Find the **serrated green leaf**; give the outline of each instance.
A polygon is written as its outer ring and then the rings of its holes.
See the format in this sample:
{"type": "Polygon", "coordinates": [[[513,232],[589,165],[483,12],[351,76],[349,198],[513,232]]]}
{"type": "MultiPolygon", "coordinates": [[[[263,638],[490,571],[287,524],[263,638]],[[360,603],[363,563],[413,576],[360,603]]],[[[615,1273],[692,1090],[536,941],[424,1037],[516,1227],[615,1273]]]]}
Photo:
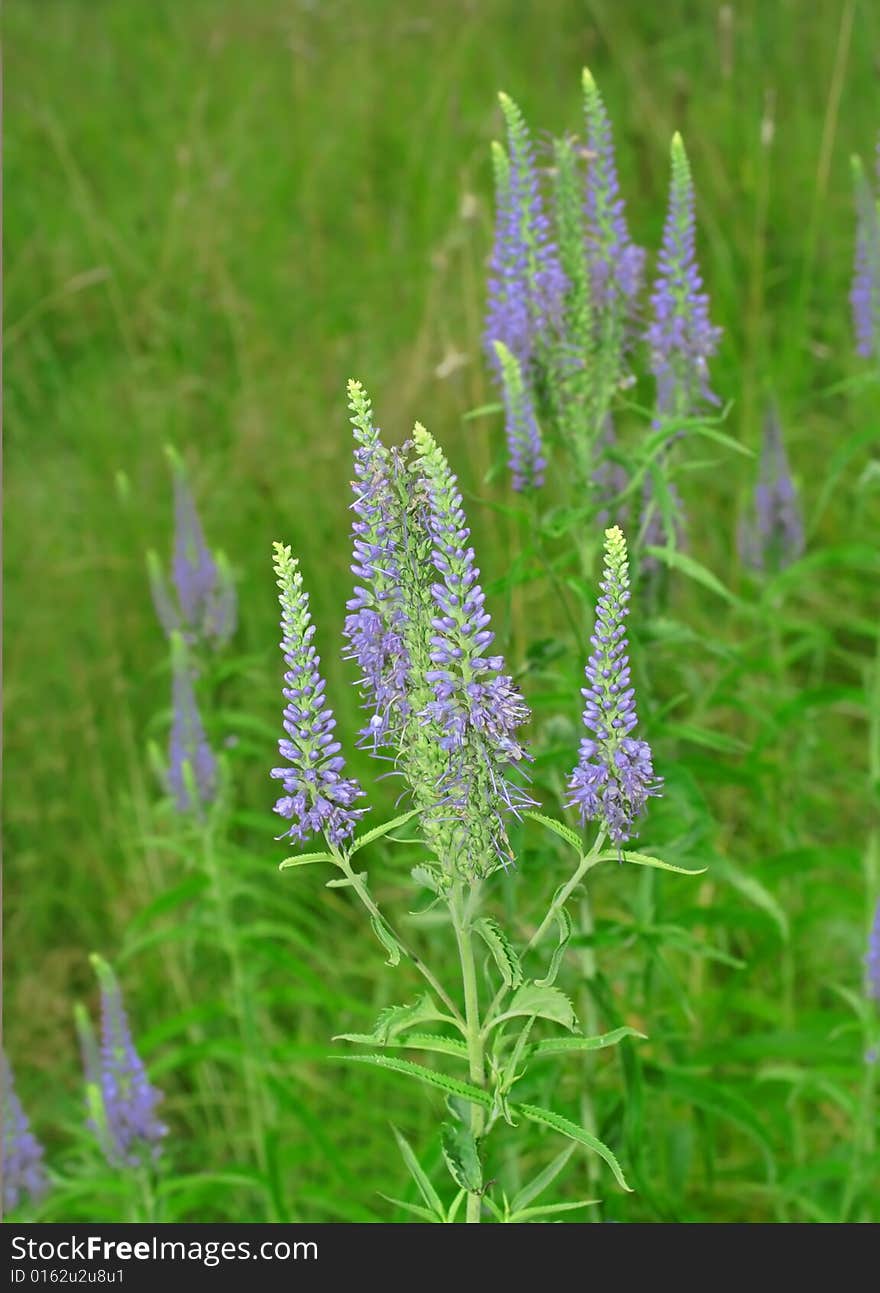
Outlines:
{"type": "Polygon", "coordinates": [[[438,1219],[442,1220],[445,1215],[445,1210],[440,1198],[408,1142],[399,1130],[392,1123],[392,1130],[405,1163],[417,1187],[426,1206],[438,1219]]]}
{"type": "Polygon", "coordinates": [[[419,885],[440,896],[446,891],[443,882],[445,875],[438,869],[426,864],[418,864],[412,868],[410,873],[414,881],[419,885]]]}
{"type": "Polygon", "coordinates": [[[351,1063],[362,1063],[388,1069],[412,1077],[448,1094],[456,1095],[484,1108],[492,1108],[492,1099],[488,1092],[469,1083],[445,1075],[410,1061],[383,1055],[337,1055],[328,1057],[351,1063]]]}
{"type": "Polygon", "coordinates": [[[505,1019],[520,1016],[536,1016],[551,1020],[572,1031],[577,1027],[577,1021],[571,1001],[562,991],[555,987],[540,987],[533,983],[522,985],[514,994],[503,1013],[490,1023],[492,1028],[505,1019]]]}
{"type": "Polygon", "coordinates": [[[400,962],[402,951],[398,942],[382,918],[375,915],[370,915],[370,924],[377,937],[390,955],[385,963],[390,966],[397,966],[400,962]]]}
{"type": "Polygon", "coordinates": [[[368,844],[387,835],[409,821],[419,813],[420,809],[413,809],[373,828],[355,840],[349,850],[349,856],[353,855],[368,844]]]}
{"type": "Polygon", "coordinates": [[[299,855],[295,855],[287,858],[279,864],[279,870],[283,870],[323,862],[335,863],[336,860],[330,854],[323,852],[315,852],[299,855]]]}
{"type": "Polygon", "coordinates": [[[547,1188],[554,1181],[564,1168],[575,1151],[575,1146],[573,1142],[564,1149],[540,1172],[515,1195],[510,1206],[512,1214],[525,1208],[547,1188]]]}
{"type": "Polygon", "coordinates": [[[368,1035],[354,1034],[340,1036],[350,1040],[363,1040],[371,1044],[386,1045],[394,1039],[402,1032],[418,1024],[431,1021],[446,1020],[447,1016],[440,1011],[429,994],[425,993],[413,1003],[386,1007],[380,1012],[372,1033],[368,1035]]]}
{"type": "Polygon", "coordinates": [[[607,1033],[588,1037],[564,1037],[547,1039],[537,1043],[529,1050],[531,1055],[540,1056],[578,1052],[589,1052],[614,1046],[627,1036],[647,1041],[646,1035],[630,1027],[620,1027],[607,1033]]]}
{"type": "Polygon", "coordinates": [[[621,1188],[628,1192],[632,1192],[625,1179],[618,1161],[614,1154],[607,1145],[587,1131],[563,1116],[536,1106],[521,1104],[516,1109],[530,1120],[550,1127],[564,1135],[594,1151],[608,1164],[621,1188]]]}
{"type": "Polygon", "coordinates": [[[535,985],[539,987],[549,987],[554,983],[564,954],[572,933],[572,926],[571,919],[564,906],[556,909],[556,919],[559,930],[559,939],[552,955],[547,975],[542,979],[535,979],[535,985]]]}
{"type": "Polygon", "coordinates": [[[498,923],[490,917],[482,917],[474,923],[473,929],[482,939],[491,952],[506,987],[513,989],[517,988],[523,983],[523,975],[520,961],[507,936],[498,923]]]}
{"type": "Polygon", "coordinates": [[[460,1122],[443,1124],[441,1128],[441,1147],[448,1168],[456,1184],[462,1189],[470,1193],[480,1192],[483,1187],[483,1176],[476,1141],[470,1129],[460,1122]]]}
{"type": "Polygon", "coordinates": [[[539,823],[565,841],[582,857],[584,850],[583,841],[571,828],[564,824],[539,812],[528,810],[522,815],[539,823]]]}
{"type": "Polygon", "coordinates": [[[596,863],[611,860],[622,860],[633,864],[691,876],[705,874],[708,868],[690,869],[679,867],[652,856],[636,852],[607,850],[598,855],[596,863]]]}
{"type": "MultiPolygon", "coordinates": [[[[412,1049],[447,1054],[467,1061],[468,1055],[467,1046],[464,1041],[457,1038],[438,1035],[414,1033],[404,1037],[394,1038],[385,1044],[391,1048],[412,1049]]],[[[342,1040],[365,1045],[377,1045],[375,1037],[371,1034],[350,1033],[337,1035],[332,1040],[342,1040]]]]}

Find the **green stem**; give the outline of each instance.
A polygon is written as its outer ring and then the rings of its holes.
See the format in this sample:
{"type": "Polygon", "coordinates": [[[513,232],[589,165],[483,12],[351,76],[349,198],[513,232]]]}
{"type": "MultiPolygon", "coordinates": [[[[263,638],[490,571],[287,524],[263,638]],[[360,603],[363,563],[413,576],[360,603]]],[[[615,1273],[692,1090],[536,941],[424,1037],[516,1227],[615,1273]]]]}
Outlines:
{"type": "MultiPolygon", "coordinates": [[[[589,870],[599,862],[601,849],[604,842],[606,833],[605,828],[601,827],[591,850],[581,858],[578,867],[570,879],[556,894],[544,918],[524,949],[524,956],[536,946],[556,919],[557,912],[565,905],[574,890],[589,870]]],[[[496,1021],[496,1015],[507,989],[503,986],[497,993],[485,1015],[484,1033],[488,1031],[489,1026],[496,1021]]]]}
{"type": "Polygon", "coordinates": [[[537,930],[526,945],[526,952],[532,949],[542,938],[555,919],[557,911],[564,906],[574,890],[586,874],[599,861],[598,856],[605,840],[605,828],[600,828],[596,839],[589,853],[582,857],[576,870],[568,882],[559,890],[537,930]]]}
{"type": "MultiPolygon", "coordinates": [[[[596,959],[593,947],[585,947],[580,954],[581,975],[582,979],[579,1003],[585,1033],[590,1037],[599,1031],[598,1018],[594,998],[590,986],[596,975],[596,959]]],[[[588,1058],[584,1056],[584,1077],[580,1105],[581,1125],[594,1136],[597,1131],[595,1110],[588,1083],[591,1071],[588,1058]]],[[[594,930],[593,914],[589,896],[585,891],[580,901],[580,927],[583,935],[591,935],[594,930]]],[[[589,1152],[586,1156],[587,1177],[591,1196],[597,1190],[599,1177],[597,1156],[589,1152]]],[[[599,1204],[593,1209],[589,1210],[588,1220],[595,1222],[602,1222],[599,1204]]]]}
{"type": "MultiPolygon", "coordinates": [[[[455,931],[460,960],[464,993],[466,1030],[470,1081],[481,1088],[485,1086],[484,1050],[479,1005],[479,996],[472,940],[472,912],[475,902],[469,904],[470,910],[465,910],[462,900],[461,886],[457,885],[450,899],[450,911],[455,931]]],[[[480,1223],[482,1197],[479,1192],[468,1193],[466,1209],[466,1223],[480,1223]]],[[[470,1104],[470,1127],[476,1143],[484,1131],[484,1109],[476,1104],[470,1104]]]]}
{"type": "Polygon", "coordinates": [[[208,824],[203,835],[203,857],[214,895],[221,944],[231,971],[233,998],[242,1049],[242,1067],[250,1130],[256,1162],[261,1172],[266,1172],[264,1112],[256,1060],[258,1040],[246,977],[234,928],[230,917],[221,870],[218,865],[214,848],[212,827],[208,824]]]}
{"type": "Polygon", "coordinates": [[[466,1035],[466,1022],[457,1007],[431,970],[407,944],[383,914],[369,892],[363,874],[355,872],[349,859],[336,849],[330,846],[337,864],[341,869],[368,912],[388,929],[401,951],[419,972],[448,1010],[462,1032],[466,1035]]]}
{"type": "Polygon", "coordinates": [[[150,1166],[141,1166],[133,1175],[132,1183],[135,1191],[132,1203],[132,1221],[137,1222],[153,1223],[156,1219],[156,1204],[151,1174],[150,1166]]]}

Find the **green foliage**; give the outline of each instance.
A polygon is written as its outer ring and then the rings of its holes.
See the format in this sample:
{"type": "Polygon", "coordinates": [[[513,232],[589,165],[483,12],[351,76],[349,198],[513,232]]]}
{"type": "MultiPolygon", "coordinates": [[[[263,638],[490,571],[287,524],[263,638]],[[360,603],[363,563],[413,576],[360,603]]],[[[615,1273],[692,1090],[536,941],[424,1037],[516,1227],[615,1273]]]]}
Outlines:
{"type": "MultiPolygon", "coordinates": [[[[485,1214],[500,1220],[877,1221],[877,1066],[863,1062],[879,1026],[861,985],[867,913],[880,892],[877,834],[877,383],[853,360],[849,305],[853,220],[849,153],[873,147],[875,8],[752,6],[747,42],[709,6],[675,27],[664,8],[564,0],[555,14],[503,0],[438,6],[421,26],[399,0],[311,7],[212,1],[70,3],[7,6],[6,265],[6,711],[4,1044],[14,1059],[20,1093],[52,1166],[53,1190],[32,1214],[45,1221],[452,1220],[465,1216],[467,1188],[452,1196],[436,1127],[460,1092],[428,1079],[395,1087],[395,1117],[425,1164],[405,1174],[379,1109],[388,1092],[376,1063],[328,1066],[327,1038],[425,991],[409,948],[451,982],[443,903],[394,925],[401,963],[386,972],[352,883],[325,889],[307,854],[295,885],[277,877],[268,770],[277,733],[278,652],[262,554],[276,533],[290,541],[312,590],[318,644],[347,748],[363,718],[336,640],[350,589],[345,492],[351,469],[340,387],[351,367],[370,376],[398,439],[424,407],[463,482],[499,639],[533,707],[535,816],[516,837],[517,868],[486,881],[485,903],[525,968],[568,996],[588,1038],[538,1015],[519,1056],[510,1127],[486,1101],[485,1214]],[[501,481],[497,405],[477,363],[490,188],[487,105],[501,83],[553,134],[582,130],[571,91],[583,58],[583,33],[613,119],[633,238],[655,248],[666,194],[665,142],[680,123],[699,185],[700,261],[725,338],[712,379],[733,405],[722,424],[686,425],[678,479],[690,520],[687,552],[655,549],[666,576],[666,602],[632,611],[633,674],[663,787],[638,846],[700,876],[693,883],[650,866],[597,866],[563,903],[573,931],[563,954],[559,916],[524,950],[588,845],[555,818],[576,750],[585,632],[594,599],[595,546],[584,501],[557,472],[532,508],[511,500],[501,481]],[[143,571],[145,551],[168,552],[168,478],[160,446],[178,444],[211,541],[230,553],[241,600],[241,635],[203,679],[210,738],[223,755],[229,800],[207,834],[178,823],[147,755],[166,740],[168,676],[143,571]],[[171,1133],[154,1181],[144,1184],[109,1170],[87,1128],[72,1003],[95,995],[87,955],[96,948],[118,967],[171,1133]],[[740,570],[733,537],[746,497],[767,382],[787,413],[809,539],[805,558],[762,584],[740,570]],[[619,1193],[585,1141],[524,1113],[521,1103],[568,1112],[573,1127],[612,1146],[635,1193],[619,1193]]],[[[396,915],[416,906],[409,874],[439,899],[424,848],[372,840],[369,891],[396,915]]],[[[668,436],[646,433],[648,391],[635,386],[618,398],[631,505],[668,436]]],[[[377,1062],[409,1048],[465,1078],[465,1041],[412,1027],[389,1037],[377,1062]]],[[[503,1024],[489,1034],[502,1081],[518,1035],[503,1024]]],[[[396,781],[374,784],[375,821],[396,816],[396,781]]]]}
{"type": "Polygon", "coordinates": [[[523,976],[521,963],[509,939],[497,921],[489,917],[480,917],[474,924],[473,928],[489,949],[503,980],[505,987],[512,989],[518,988],[522,984],[523,976]]]}

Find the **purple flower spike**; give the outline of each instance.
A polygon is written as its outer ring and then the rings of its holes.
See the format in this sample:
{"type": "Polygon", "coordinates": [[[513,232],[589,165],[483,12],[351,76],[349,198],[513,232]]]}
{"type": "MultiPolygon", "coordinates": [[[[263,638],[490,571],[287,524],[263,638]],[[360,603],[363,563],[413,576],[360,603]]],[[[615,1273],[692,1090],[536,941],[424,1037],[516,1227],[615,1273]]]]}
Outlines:
{"type": "Polygon", "coordinates": [[[456,480],[435,440],[417,423],[413,438],[428,488],[429,506],[427,522],[434,545],[432,561],[440,580],[430,588],[437,612],[433,622],[430,658],[434,667],[429,674],[436,700],[427,709],[443,730],[441,745],[447,750],[461,749],[471,732],[478,732],[502,763],[520,762],[527,755],[516,735],[516,729],[529,719],[529,711],[511,678],[501,673],[504,666],[502,657],[485,655],[494,640],[474,554],[456,480]]]}
{"type": "Polygon", "coordinates": [[[156,1109],[163,1097],[161,1092],[150,1083],[143,1063],[135,1049],[118,982],[110,966],[101,957],[93,955],[91,959],[99,980],[101,996],[101,1040],[98,1071],[99,1107],[95,1109],[99,1139],[110,1163],[121,1166],[138,1167],[157,1158],[167,1129],[156,1116],[156,1109]]]}
{"type": "Polygon", "coordinates": [[[520,492],[530,488],[539,488],[543,483],[546,466],[540,430],[537,422],[531,389],[525,380],[518,360],[502,342],[495,342],[495,348],[501,369],[509,456],[508,463],[512,476],[513,489],[520,492]]]}
{"type": "Polygon", "coordinates": [[[878,900],[870,933],[867,953],[865,958],[867,986],[867,994],[870,999],[880,1002],[880,898],[878,900]]]}
{"type": "Polygon", "coordinates": [[[625,217],[625,204],[620,192],[610,118],[591,73],[584,68],[583,83],[588,161],[585,201],[587,252],[590,271],[593,310],[617,312],[625,318],[633,312],[641,289],[644,271],[645,251],[631,241],[625,217]]]}
{"type": "Polygon", "coordinates": [[[771,405],[765,417],[758,481],[755,489],[753,522],[740,529],[740,553],[745,564],[756,570],[782,569],[790,565],[801,556],[804,550],[804,530],[797,495],[787,459],[778,412],[771,405]]]}
{"type": "Polygon", "coordinates": [[[169,449],[174,481],[174,543],[171,573],[173,596],[167,588],[155,554],[151,554],[149,568],[154,604],[161,623],[167,634],[179,631],[190,645],[206,642],[220,648],[230,640],[236,628],[237,601],[233,579],[227,563],[221,555],[216,559],[209,549],[182,463],[169,449]]]}
{"type": "Polygon", "coordinates": [[[2,1162],[3,1208],[6,1213],[16,1209],[26,1196],[37,1202],[47,1190],[47,1181],[43,1161],[43,1150],[30,1128],[30,1124],[15,1089],[13,1075],[5,1053],[0,1052],[0,1099],[2,1103],[2,1145],[0,1155],[2,1162]]]}
{"type": "Polygon", "coordinates": [[[489,296],[485,334],[486,351],[495,371],[500,370],[493,343],[500,340],[527,371],[541,346],[547,343],[560,322],[566,285],[549,219],[541,196],[532,140],[520,109],[506,94],[499,95],[507,129],[507,152],[498,144],[493,149],[497,196],[495,241],[490,265],[489,296]]]}
{"type": "Polygon", "coordinates": [[[710,323],[708,297],[703,291],[695,250],[694,190],[688,161],[681,138],[677,133],[672,141],[672,172],[669,204],[660,252],[658,273],[651,297],[653,319],[647,331],[652,370],[657,381],[657,409],[660,417],[687,417],[697,414],[701,400],[715,405],[719,402],[708,386],[708,360],[717,350],[721,329],[710,323]]]}
{"type": "Polygon", "coordinates": [[[413,438],[428,498],[425,523],[432,545],[430,559],[438,578],[429,588],[434,610],[429,665],[424,675],[434,695],[419,714],[448,760],[436,786],[456,840],[449,862],[461,875],[486,875],[499,861],[506,866],[510,856],[504,817],[534,803],[522,787],[509,780],[510,768],[529,758],[517,732],[531,714],[511,677],[504,673],[504,658],[486,654],[494,639],[457,484],[441,451],[428,432],[417,423],[413,438]]]}
{"type": "MultiPolygon", "coordinates": [[[[856,157],[853,161],[857,223],[856,234],[854,276],[850,296],[856,340],[857,353],[864,358],[874,357],[880,362],[880,206],[862,166],[860,159],[856,157]]],[[[878,141],[878,183],[880,183],[880,141],[878,141]]]]}
{"type": "Polygon", "coordinates": [[[514,205],[511,187],[510,162],[502,145],[496,142],[492,146],[496,204],[494,241],[489,266],[487,312],[485,326],[485,344],[490,363],[497,372],[498,362],[493,343],[500,340],[524,363],[530,362],[532,351],[532,336],[527,289],[528,250],[523,237],[521,213],[514,205]]]}
{"type": "Polygon", "coordinates": [[[337,723],[324,697],[325,684],[319,672],[320,660],[312,643],[314,629],[298,563],[286,545],[274,543],[274,567],[280,592],[282,638],[281,647],[287,667],[283,692],[286,702],[283,725],[288,737],[279,741],[279,751],[291,766],[272,769],[271,776],[282,781],[285,794],[275,802],[275,812],[293,823],[283,836],[302,843],[315,833],[323,833],[331,847],[341,846],[351,835],[365,810],[353,806],[364,793],[356,780],[343,777],[344,763],[340,744],[333,735],[337,723]]]}
{"type": "Polygon", "coordinates": [[[391,452],[385,448],[373,423],[371,404],[360,383],[351,381],[348,390],[356,443],[355,463],[352,573],[360,580],[349,603],[344,632],[350,646],[350,658],[356,660],[362,672],[360,685],[367,707],[373,711],[368,724],[361,732],[361,743],[375,748],[390,742],[399,731],[400,721],[409,711],[407,684],[410,662],[404,639],[406,621],[400,579],[400,559],[392,480],[393,464],[391,452]]]}
{"type": "Polygon", "coordinates": [[[644,812],[648,797],[659,794],[660,781],[654,775],[649,744],[629,736],[637,724],[624,624],[630,598],[626,542],[621,530],[615,526],[605,531],[604,580],[600,583],[601,595],[597,605],[595,630],[590,640],[593,650],[585,669],[588,686],[581,691],[586,701],[582,720],[592,736],[581,741],[579,761],[570,778],[568,806],[578,807],[582,824],[589,820],[602,820],[612,841],[619,846],[631,838],[635,821],[644,812]]]}
{"type": "Polygon", "coordinates": [[[215,799],[217,788],[217,770],[216,761],[209,745],[195,697],[195,671],[182,635],[175,632],[171,636],[173,716],[170,738],[168,782],[178,812],[200,814],[215,799]]]}

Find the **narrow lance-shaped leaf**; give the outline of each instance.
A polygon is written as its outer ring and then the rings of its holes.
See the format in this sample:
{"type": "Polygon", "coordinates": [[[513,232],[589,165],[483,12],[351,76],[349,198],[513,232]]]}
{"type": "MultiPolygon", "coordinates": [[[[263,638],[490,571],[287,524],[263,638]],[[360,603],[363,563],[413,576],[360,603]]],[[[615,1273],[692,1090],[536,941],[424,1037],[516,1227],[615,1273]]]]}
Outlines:
{"type": "Polygon", "coordinates": [[[445,1217],[445,1210],[439,1196],[408,1142],[396,1127],[391,1126],[402,1156],[409,1172],[415,1183],[423,1199],[426,1206],[435,1217],[441,1220],[445,1217]]]}
{"type": "Polygon", "coordinates": [[[518,1111],[530,1120],[548,1126],[597,1153],[610,1167],[619,1185],[627,1192],[632,1192],[624,1176],[618,1160],[609,1147],[593,1135],[563,1116],[543,1108],[526,1104],[517,1105],[518,1111]]]}
{"type": "Polygon", "coordinates": [[[388,1069],[409,1076],[450,1095],[454,1095],[487,1109],[492,1107],[492,1099],[488,1092],[472,1084],[453,1078],[410,1061],[383,1055],[339,1055],[330,1057],[352,1063],[362,1063],[388,1069]]]}

